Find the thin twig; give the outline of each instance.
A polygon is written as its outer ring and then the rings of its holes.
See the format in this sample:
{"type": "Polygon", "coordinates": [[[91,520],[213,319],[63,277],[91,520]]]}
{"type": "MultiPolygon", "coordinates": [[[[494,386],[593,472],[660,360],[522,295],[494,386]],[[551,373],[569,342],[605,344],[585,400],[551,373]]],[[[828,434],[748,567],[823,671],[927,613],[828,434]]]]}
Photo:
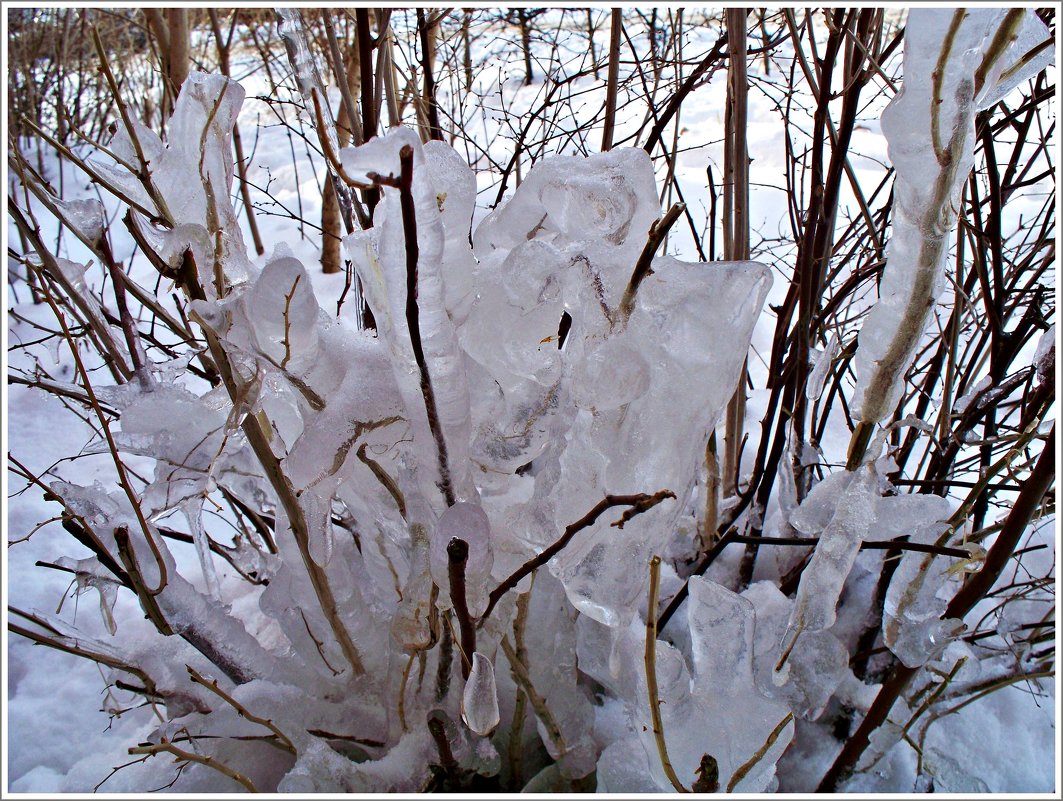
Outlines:
{"type": "Polygon", "coordinates": [[[250,792],[255,793],[259,792],[257,788],[249,778],[209,755],[203,755],[179,748],[170,741],[164,738],[160,743],[143,745],[127,749],[130,755],[144,754],[149,756],[161,753],[170,753],[177,759],[200,764],[214,769],[237,782],[250,792]]]}
{"type": "Polygon", "coordinates": [[[672,226],[686,207],[681,203],[674,203],[661,219],[653,221],[650,227],[647,240],[633,270],[620,304],[618,318],[621,322],[625,322],[629,319],[634,307],[635,296],[641,283],[648,275],[652,274],[651,264],[657,250],[672,226]]]}
{"type": "Polygon", "coordinates": [[[568,750],[559,724],[547,705],[545,698],[537,691],[533,683],[527,666],[518,656],[508,637],[504,636],[499,643],[510,665],[514,682],[524,691],[536,714],[546,731],[548,736],[560,755],[568,750]]]}
{"type": "Polygon", "coordinates": [[[290,739],[270,720],[255,715],[228,693],[221,689],[216,679],[208,680],[192,667],[186,664],[186,668],[192,681],[204,687],[212,692],[232,706],[241,717],[270,729],[274,734],[283,748],[294,755],[296,750],[290,739]]]}
{"type": "Polygon", "coordinates": [[[404,497],[397,483],[383,468],[380,464],[367,455],[367,443],[363,443],[356,452],[357,458],[371,470],[374,475],[395,501],[402,519],[407,520],[407,509],[404,497]]]}
{"type": "Polygon", "coordinates": [[[675,499],[675,493],[666,489],[651,495],[642,494],[628,495],[608,495],[580,519],[566,527],[565,531],[559,539],[536,556],[529,560],[500,583],[489,595],[488,605],[479,622],[481,626],[502,597],[524,578],[545,564],[558,553],[565,548],[578,532],[593,525],[601,514],[611,507],[625,505],[634,507],[626,512],[623,517],[611,525],[620,528],[636,514],[646,511],[666,499],[675,499]]]}
{"type": "Polygon", "coordinates": [[[644,662],[646,677],[648,699],[652,723],[652,729],[662,767],[668,779],[677,792],[684,793],[691,791],[682,784],[677,776],[669,758],[664,734],[656,672],[657,621],[656,612],[659,586],[661,557],[654,555],[649,562],[650,575],[648,604],[647,608],[644,662]]]}
{"type": "Polygon", "coordinates": [[[764,757],[769,749],[773,746],[789,723],[794,720],[793,712],[788,712],[780,722],[771,732],[762,746],[749,760],[741,765],[733,774],[727,785],[727,793],[733,793],[737,785],[764,757]]]}

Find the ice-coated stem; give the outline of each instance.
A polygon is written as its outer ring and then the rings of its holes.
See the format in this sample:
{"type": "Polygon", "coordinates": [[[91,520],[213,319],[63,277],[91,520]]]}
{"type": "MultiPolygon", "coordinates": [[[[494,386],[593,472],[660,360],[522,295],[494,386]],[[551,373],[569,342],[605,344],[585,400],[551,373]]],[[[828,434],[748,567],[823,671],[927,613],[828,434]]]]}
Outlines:
{"type": "Polygon", "coordinates": [[[646,621],[645,649],[644,656],[648,700],[652,723],[652,729],[662,767],[668,779],[677,792],[684,793],[691,792],[681,782],[675,772],[668,754],[664,734],[656,672],[657,618],[657,607],[659,588],[661,558],[655,554],[649,561],[650,582],[646,621]]]}
{"type": "Polygon", "coordinates": [[[135,128],[112,71],[98,31],[94,25],[92,31],[93,42],[101,63],[101,70],[105,77],[138,160],[136,174],[148,195],[156,206],[158,213],[168,226],[173,227],[174,219],[164,199],[152,180],[147,161],[143,151],[139,136],[135,128]]]}
{"type": "Polygon", "coordinates": [[[532,706],[534,711],[559,755],[564,754],[568,748],[557,720],[547,705],[546,700],[535,687],[527,666],[518,655],[516,650],[509,640],[508,636],[503,636],[499,644],[510,665],[512,676],[516,685],[523,690],[532,706]]]}
{"type": "Polygon", "coordinates": [[[905,66],[914,73],[905,79],[909,90],[900,92],[883,114],[884,128],[897,173],[897,196],[905,199],[894,218],[894,233],[883,282],[893,285],[889,302],[898,305],[895,311],[882,301],[873,309],[861,330],[861,343],[856,358],[863,361],[857,390],[858,422],[851,439],[846,468],[853,471],[862,462],[875,425],[893,411],[906,373],[937,299],[936,285],[940,280],[950,235],[956,220],[955,193],[974,165],[970,142],[978,99],[991,72],[1015,40],[1026,10],[1013,9],[1004,16],[975,69],[965,68],[965,24],[972,13],[969,9],[956,9],[942,38],[937,57],[931,65],[919,51],[906,43],[905,66]],[[926,165],[911,154],[919,144],[932,151],[937,168],[936,176],[927,175],[926,165]],[[910,121],[924,115],[929,119],[929,131],[910,121]],[[919,190],[929,183],[933,190],[924,196],[919,190]],[[879,356],[877,341],[888,343],[879,356]]]}
{"type": "MultiPolygon", "coordinates": [[[[241,428],[258,461],[281,503],[312,586],[323,613],[354,675],[362,675],[365,671],[358,651],[346,627],[340,617],[336,601],[324,569],[316,563],[310,553],[310,533],[305,514],[292,486],[263,431],[257,415],[244,415],[241,428]]],[[[207,325],[202,326],[208,349],[234,404],[239,404],[243,389],[218,335],[207,325]]],[[[203,291],[196,279],[198,272],[191,248],[184,253],[185,274],[184,279],[185,291],[193,298],[203,299],[203,291]]]]}
{"type": "Polygon", "coordinates": [[[406,319],[409,330],[413,352],[420,376],[420,387],[424,399],[428,421],[436,446],[440,477],[440,487],[449,508],[456,503],[449,465],[446,441],[438,413],[434,392],[421,338],[418,301],[418,264],[419,254],[415,202],[412,191],[413,173],[413,148],[406,144],[400,151],[400,178],[399,183],[400,203],[405,242],[407,274],[406,319]]]}
{"type": "Polygon", "coordinates": [[[472,656],[476,649],[476,627],[469,612],[467,601],[465,571],[469,554],[469,546],[465,540],[456,537],[451,539],[447,546],[448,566],[448,575],[451,598],[459,624],[462,655],[462,673],[464,680],[469,678],[472,656]]]}
{"type": "Polygon", "coordinates": [[[157,588],[152,589],[144,588],[148,595],[155,596],[164,590],[168,581],[168,569],[160,548],[149,526],[139,499],[129,479],[125,465],[120,457],[108,417],[102,409],[75,341],[66,322],[66,318],[50,294],[46,292],[44,296],[62,330],[63,337],[70,349],[77,373],[81,378],[85,392],[100,424],[104,436],[121,485],[139,524],[143,535],[155,560],[159,576],[157,588]]]}

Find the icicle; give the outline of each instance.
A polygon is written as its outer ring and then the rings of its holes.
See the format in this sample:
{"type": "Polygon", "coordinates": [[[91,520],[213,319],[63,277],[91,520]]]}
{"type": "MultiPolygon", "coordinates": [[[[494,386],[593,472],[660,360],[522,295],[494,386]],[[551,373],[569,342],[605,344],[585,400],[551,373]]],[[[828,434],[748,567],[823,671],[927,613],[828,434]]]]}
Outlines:
{"type": "Polygon", "coordinates": [[[213,599],[221,600],[221,592],[220,583],[214,565],[209,546],[209,539],[202,526],[201,518],[202,510],[202,498],[193,498],[182,504],[182,509],[188,522],[207,588],[208,592],[213,599]]]}
{"type": "Polygon", "coordinates": [[[499,724],[500,718],[493,665],[487,657],[477,651],[472,654],[472,667],[464,690],[462,702],[462,718],[473,732],[485,736],[491,733],[499,724]]]}
{"type": "Polygon", "coordinates": [[[57,565],[71,570],[75,573],[76,593],[79,596],[91,589],[96,589],[99,594],[101,618],[108,632],[113,636],[117,631],[117,624],[112,613],[116,602],[119,585],[115,578],[102,566],[96,557],[79,560],[75,560],[68,557],[62,557],[56,560],[57,565]]]}
{"type": "Polygon", "coordinates": [[[816,351],[815,365],[806,386],[806,397],[812,401],[817,401],[821,396],[827,378],[830,372],[830,368],[840,349],[840,341],[837,334],[833,334],[823,351],[816,351]]]}

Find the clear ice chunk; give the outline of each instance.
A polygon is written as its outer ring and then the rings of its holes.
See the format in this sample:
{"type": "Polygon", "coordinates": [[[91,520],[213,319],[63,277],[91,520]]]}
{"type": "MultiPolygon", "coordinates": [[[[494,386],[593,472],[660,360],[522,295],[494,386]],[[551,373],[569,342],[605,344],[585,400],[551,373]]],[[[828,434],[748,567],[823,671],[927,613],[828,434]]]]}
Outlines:
{"type": "Polygon", "coordinates": [[[497,692],[493,663],[481,652],[474,652],[472,656],[472,666],[464,690],[462,700],[462,718],[472,731],[482,736],[487,736],[497,727],[500,721],[497,692]]]}

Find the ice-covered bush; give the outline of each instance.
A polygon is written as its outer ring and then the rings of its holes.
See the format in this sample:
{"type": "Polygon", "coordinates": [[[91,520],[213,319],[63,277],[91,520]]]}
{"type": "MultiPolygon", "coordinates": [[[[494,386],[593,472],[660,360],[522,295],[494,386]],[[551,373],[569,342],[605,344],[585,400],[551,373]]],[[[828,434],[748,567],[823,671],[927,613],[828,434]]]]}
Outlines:
{"type": "MultiPolygon", "coordinates": [[[[231,131],[244,97],[238,82],[193,72],[180,91],[165,141],[125,110],[107,149],[78,165],[122,204],[128,233],[188,311],[169,328],[189,336],[171,362],[147,360],[106,236],[103,203],[63,201],[16,160],[21,185],[102,260],[116,286],[117,315],[106,310],[85,284],[87,266],[62,259],[42,244],[28,210],[12,204],[15,227],[37,252],[26,263],[52,289],[45,293],[75,360],[75,380],[47,387],[88,407],[101,433],[95,450],[113,457],[116,485],[39,481],[83,551],[49,565],[74,575],[77,595],[97,591],[104,634],[88,635],[57,614],[13,609],[14,632],[99,662],[110,685],[142,697],[157,710],[158,726],[130,754],[175,756],[193,789],[349,793],[479,789],[766,792],[779,787],[776,772],[813,751],[822,770],[838,749],[816,746],[828,708],[836,722],[864,716],[828,777],[870,769],[925,711],[918,696],[892,706],[920,667],[946,679],[919,687],[930,698],[997,677],[1003,660],[980,656],[961,637],[965,618],[992,587],[1052,480],[1043,453],[988,550],[964,539],[971,504],[901,491],[889,440],[902,427],[929,428],[915,417],[894,419],[912,359],[941,295],[959,191],[972,169],[975,113],[1043,65],[1030,55],[1047,31],[1030,13],[928,11],[906,34],[904,87],[882,117],[896,177],[891,243],[878,301],[860,331],[850,458],[799,494],[789,457],[775,457],[785,497],[741,508],[724,528],[695,541],[705,499],[706,446],[738,386],[773,281],[770,268],[753,261],[691,263],[656,254],[665,229],[652,160],[644,149],[619,148],[588,157],[556,156],[537,162],[513,193],[474,226],[477,178],[457,150],[402,126],[338,153],[321,137],[335,179],[377,198],[372,224],[342,241],[375,324],[370,329],[320,307],[307,267],[282,243],[259,267],[247,254],[232,197],[231,131]],[[750,582],[737,581],[720,554],[755,528],[749,540],[802,546],[805,562],[763,564],[750,582]],[[852,669],[868,626],[899,664],[879,692],[852,669]],[[78,309],[92,346],[84,357],[56,294],[78,309]],[[228,546],[207,535],[212,513],[223,513],[238,532],[228,546]],[[185,523],[195,564],[174,553],[173,516],[185,523]],[[118,596],[134,599],[147,622],[114,613],[118,596]]],[[[1042,432],[1037,417],[1015,439],[1006,464],[985,465],[984,480],[1007,469],[1042,432]]],[[[1045,345],[1026,379],[1048,387],[1053,363],[1045,345]]],[[[952,756],[928,747],[925,774],[949,773],[952,756]]],[[[823,388],[838,342],[809,382],[823,388]]],[[[135,300],[160,317],[172,314],[139,293],[135,300]]]]}
{"type": "MultiPolygon", "coordinates": [[[[488,776],[504,771],[499,755],[540,740],[567,781],[594,773],[598,755],[591,698],[576,669],[577,648],[604,665],[601,677],[630,715],[632,737],[646,711],[641,635],[629,634],[645,614],[650,558],[668,548],[689,501],[702,446],[731,394],[771,277],[757,263],[690,264],[654,257],[645,276],[632,276],[660,213],[650,159],[639,149],[545,161],[469,238],[475,187],[472,172],[451,148],[400,129],[340,154],[346,176],[384,187],[375,227],[345,240],[378,325],[377,336],[336,320],[318,307],[304,265],[280,248],[260,271],[249,265],[229,201],[228,133],[243,91],[226,79],[193,73],[180,95],[167,146],[143,126],[117,136],[110,148],[133,163],[140,152],[153,168],[146,186],[130,171],[93,164],[115,190],[135,201],[132,223],[192,300],[192,317],[204,327],[218,383],[197,395],[173,369],[146,369],[143,380],[96,393],[120,412],[116,448],[156,459],[155,478],[138,498],[100,487],[52,487],[99,553],[75,568],[113,604],[115,586],[133,590],[163,636],[145,647],[119,646],[116,671],[151,677],[151,695],[167,705],[167,720],[148,747],[164,751],[218,732],[266,734],[267,747],[227,745],[216,757],[257,787],[274,775],[278,746],[288,763],[276,785],[281,791],[413,791],[430,784],[430,765],[440,765],[454,784],[465,770],[488,776]],[[215,492],[242,499],[272,516],[270,539],[242,537],[225,558],[264,586],[257,601],[267,642],[226,610],[201,521],[204,501],[215,492]],[[182,577],[153,521],[176,509],[187,516],[201,561],[202,591],[182,577]],[[115,577],[100,563],[110,555],[127,565],[115,577]]],[[[717,750],[723,782],[754,754],[786,712],[777,702],[758,728],[724,715],[711,743],[689,734],[675,759],[690,783],[702,754],[717,750]]],[[[688,656],[730,682],[736,669],[752,677],[749,649],[720,656],[734,632],[723,626],[701,630],[688,656]]],[[[669,683],[660,696],[677,710],[691,690],[669,683]]],[[[770,761],[745,783],[762,790],[771,778],[770,761]]],[[[114,646],[78,640],[82,649],[111,653],[114,646]]]]}

